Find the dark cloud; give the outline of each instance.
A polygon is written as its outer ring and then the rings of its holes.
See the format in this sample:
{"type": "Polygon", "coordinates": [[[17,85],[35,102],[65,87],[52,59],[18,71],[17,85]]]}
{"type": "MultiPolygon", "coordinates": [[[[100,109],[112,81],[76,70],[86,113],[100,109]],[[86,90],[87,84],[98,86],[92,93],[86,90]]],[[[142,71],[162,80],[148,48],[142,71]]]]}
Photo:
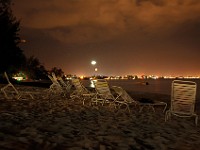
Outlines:
{"type": "MultiPolygon", "coordinates": [[[[25,50],[28,55],[34,54],[38,54],[42,61],[50,67],[59,64],[66,70],[76,73],[84,72],[89,72],[90,67],[82,67],[81,63],[86,65],[90,59],[98,59],[105,68],[101,68],[103,73],[108,74],[118,73],[119,69],[114,69],[119,57],[122,59],[120,68],[124,68],[120,72],[129,73],[136,71],[149,73],[151,68],[155,68],[155,70],[162,70],[168,72],[172,70],[178,70],[175,54],[180,53],[177,60],[186,59],[190,51],[195,59],[193,59],[191,64],[197,63],[197,59],[198,49],[200,45],[200,31],[199,27],[200,23],[200,0],[83,0],[54,0],[42,1],[36,0],[32,1],[22,0],[18,0],[14,2],[13,10],[16,15],[21,20],[22,30],[21,35],[25,37],[31,43],[24,46],[25,50]],[[75,62],[72,58],[77,58],[79,63],[75,62]],[[73,64],[76,69],[74,69],[68,64],[73,64]],[[131,69],[133,65],[136,65],[135,69],[131,69]],[[110,58],[114,58],[111,63],[110,58]],[[160,60],[159,64],[155,63],[160,60]],[[66,58],[68,62],[64,61],[66,58]],[[140,62],[143,58],[145,60],[140,62]]],[[[193,73],[197,74],[192,66],[185,63],[188,68],[193,68],[193,73]]]]}
{"type": "Polygon", "coordinates": [[[164,6],[166,4],[166,0],[136,0],[136,5],[141,6],[143,3],[148,2],[153,4],[157,6],[164,6]]]}

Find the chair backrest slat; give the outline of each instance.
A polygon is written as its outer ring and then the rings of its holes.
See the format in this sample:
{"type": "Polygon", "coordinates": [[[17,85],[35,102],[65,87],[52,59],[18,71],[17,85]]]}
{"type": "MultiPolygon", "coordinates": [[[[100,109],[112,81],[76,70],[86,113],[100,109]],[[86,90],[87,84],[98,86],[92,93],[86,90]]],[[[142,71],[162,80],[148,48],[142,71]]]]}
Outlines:
{"type": "Polygon", "coordinates": [[[110,89],[109,85],[107,81],[103,79],[100,79],[95,82],[94,83],[96,91],[101,97],[101,98],[108,99],[115,99],[110,90],[110,89]]]}
{"type": "Polygon", "coordinates": [[[172,83],[171,103],[171,110],[175,113],[182,114],[186,114],[190,115],[194,113],[195,104],[196,96],[196,88],[197,86],[195,82],[190,81],[174,80],[172,83]]]}
{"type": "Polygon", "coordinates": [[[119,96],[125,101],[128,103],[133,103],[131,102],[136,103],[135,99],[134,101],[133,99],[122,87],[116,86],[111,87],[113,88],[113,89],[118,95],[119,96]]]}
{"type": "Polygon", "coordinates": [[[78,93],[83,94],[89,93],[89,92],[83,85],[80,80],[81,79],[75,78],[74,78],[70,81],[72,81],[72,85],[73,84],[75,88],[78,93]]]}

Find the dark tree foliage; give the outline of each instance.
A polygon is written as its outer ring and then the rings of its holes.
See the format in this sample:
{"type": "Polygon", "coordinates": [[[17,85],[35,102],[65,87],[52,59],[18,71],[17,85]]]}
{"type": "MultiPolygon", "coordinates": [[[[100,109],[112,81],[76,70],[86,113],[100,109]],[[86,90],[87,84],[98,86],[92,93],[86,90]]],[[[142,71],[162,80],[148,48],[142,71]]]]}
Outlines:
{"type": "Polygon", "coordinates": [[[0,0],[0,73],[1,73],[5,71],[12,73],[19,71],[17,70],[21,68],[22,68],[24,63],[25,63],[25,55],[24,55],[22,50],[18,46],[21,40],[18,33],[20,29],[19,26],[20,22],[13,16],[11,8],[11,0],[0,0]]]}
{"type": "Polygon", "coordinates": [[[63,77],[64,75],[64,73],[62,69],[61,68],[53,67],[50,71],[50,73],[54,72],[56,76],[63,77]]]}
{"type": "Polygon", "coordinates": [[[33,56],[32,56],[26,60],[26,65],[24,70],[26,74],[27,74],[29,78],[34,79],[47,79],[47,72],[44,66],[40,63],[39,59],[33,56]]]}

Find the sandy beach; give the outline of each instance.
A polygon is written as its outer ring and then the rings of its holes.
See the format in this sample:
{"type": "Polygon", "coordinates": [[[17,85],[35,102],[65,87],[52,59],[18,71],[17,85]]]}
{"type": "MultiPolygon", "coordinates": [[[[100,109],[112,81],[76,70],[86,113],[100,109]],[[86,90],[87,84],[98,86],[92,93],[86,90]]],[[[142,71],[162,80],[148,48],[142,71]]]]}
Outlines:
{"type": "MultiPolygon", "coordinates": [[[[45,98],[45,90],[48,88],[26,86],[18,85],[17,88],[20,91],[30,91],[34,92],[34,99],[29,98],[21,100],[9,99],[10,100],[5,99],[2,92],[0,94],[0,140],[0,149],[22,150],[33,149],[52,150],[56,149],[63,150],[79,150],[83,149],[94,150],[141,150],[145,149],[160,150],[195,150],[199,149],[200,141],[200,124],[196,127],[194,123],[194,118],[183,118],[173,117],[172,120],[165,122],[165,116],[162,112],[162,105],[155,108],[156,112],[144,110],[139,113],[138,109],[130,105],[131,113],[122,109],[116,109],[105,106],[90,106],[87,104],[83,106],[79,99],[72,100],[68,98],[59,96],[50,98],[45,98]]],[[[144,93],[130,93],[130,95],[136,99],[143,97],[145,97],[162,101],[167,102],[169,109],[170,100],[170,96],[168,95],[144,93]]],[[[200,110],[200,104],[198,100],[196,103],[197,110],[200,110]]],[[[0,88],[5,85],[0,84],[0,88]]],[[[197,111],[198,116],[200,111],[197,111]]]]}

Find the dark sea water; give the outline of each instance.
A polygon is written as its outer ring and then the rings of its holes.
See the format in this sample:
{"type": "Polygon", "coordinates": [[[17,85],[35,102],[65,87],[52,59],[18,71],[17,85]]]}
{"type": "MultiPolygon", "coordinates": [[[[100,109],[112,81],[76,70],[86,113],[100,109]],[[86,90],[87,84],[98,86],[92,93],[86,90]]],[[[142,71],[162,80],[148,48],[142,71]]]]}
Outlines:
{"type": "MultiPolygon", "coordinates": [[[[153,93],[162,94],[171,95],[171,85],[173,80],[171,79],[155,79],[157,80],[152,79],[142,80],[143,79],[139,79],[137,80],[108,80],[110,86],[120,86],[126,90],[126,91],[133,92],[138,92],[153,93]],[[148,85],[144,84],[147,83],[148,83],[148,85]]],[[[196,82],[197,86],[197,90],[196,97],[199,101],[200,99],[200,79],[194,79],[192,80],[186,80],[188,81],[192,81],[196,82]]],[[[90,87],[90,81],[88,80],[83,80],[84,85],[88,87],[90,87]]]]}

